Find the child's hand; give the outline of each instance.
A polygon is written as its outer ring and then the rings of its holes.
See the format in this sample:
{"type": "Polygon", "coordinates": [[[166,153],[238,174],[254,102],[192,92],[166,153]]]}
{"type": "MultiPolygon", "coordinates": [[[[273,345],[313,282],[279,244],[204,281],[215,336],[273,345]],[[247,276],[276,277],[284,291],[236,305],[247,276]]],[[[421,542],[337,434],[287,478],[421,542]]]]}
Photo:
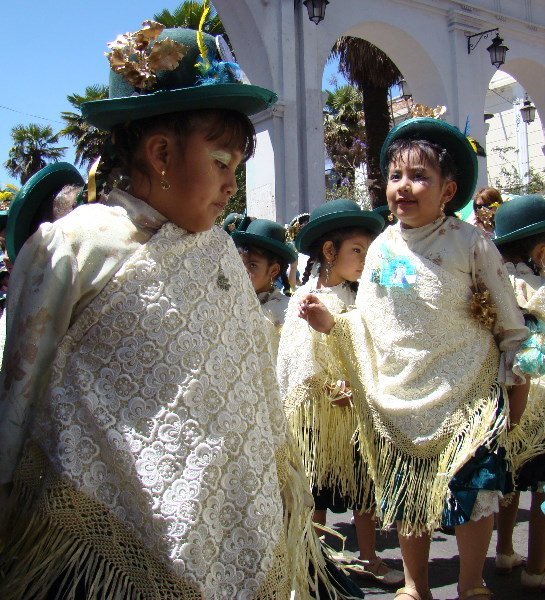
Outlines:
{"type": "Polygon", "coordinates": [[[315,295],[307,294],[301,300],[299,304],[299,309],[298,316],[306,320],[312,328],[319,332],[327,334],[331,331],[335,323],[333,316],[325,306],[315,295]]]}

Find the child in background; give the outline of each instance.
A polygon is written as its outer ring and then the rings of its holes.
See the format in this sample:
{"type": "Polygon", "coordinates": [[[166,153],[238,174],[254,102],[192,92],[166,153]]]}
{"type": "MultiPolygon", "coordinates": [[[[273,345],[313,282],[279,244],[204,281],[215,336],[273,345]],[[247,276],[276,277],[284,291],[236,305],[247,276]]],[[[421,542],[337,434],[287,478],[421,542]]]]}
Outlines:
{"type": "Polygon", "coordinates": [[[243,598],[266,599],[310,598],[325,570],[311,525],[304,476],[290,445],[276,381],[274,365],[258,302],[232,242],[214,223],[236,190],[235,169],[254,152],[255,131],[247,115],[262,111],[276,101],[274,92],[243,83],[243,75],[229,57],[220,55],[225,43],[205,33],[146,22],[140,31],[120,36],[111,45],[110,98],[82,105],[87,123],[112,132],[112,140],[96,177],[89,176],[89,201],[99,193],[102,201],[81,206],[54,223],[42,225],[19,252],[10,287],[7,337],[0,404],[0,483],[4,492],[0,594],[3,600],[70,598],[243,598]],[[118,186],[104,196],[100,185],[108,176],[118,186]]]}
{"type": "Polygon", "coordinates": [[[545,387],[541,379],[545,374],[545,349],[542,342],[545,325],[545,197],[537,195],[513,197],[509,202],[501,205],[496,211],[496,235],[493,240],[502,255],[519,305],[525,317],[526,323],[532,335],[524,343],[521,351],[516,358],[514,368],[532,380],[529,390],[528,403],[523,414],[510,414],[512,428],[508,437],[508,446],[511,451],[516,490],[506,505],[501,504],[497,520],[496,569],[505,573],[524,563],[524,559],[513,549],[513,532],[518,508],[520,491],[530,490],[532,494],[529,522],[528,553],[526,565],[521,574],[521,582],[523,586],[536,589],[545,589],[545,516],[541,508],[545,498],[543,488],[545,481],[545,387]]]}
{"type": "Polygon", "coordinates": [[[310,293],[316,293],[333,314],[344,313],[354,304],[357,282],[362,272],[368,247],[374,236],[382,230],[384,222],[380,216],[368,211],[363,211],[354,201],[340,199],[327,202],[311,213],[309,222],[295,238],[297,249],[309,256],[301,286],[291,298],[281,339],[277,369],[286,412],[293,435],[298,442],[315,500],[314,522],[325,525],[327,508],[337,512],[344,512],[349,508],[353,509],[359,550],[359,558],[342,557],[345,568],[389,585],[399,585],[403,580],[403,574],[390,568],[375,554],[375,537],[374,504],[371,481],[360,455],[357,437],[358,421],[352,404],[349,384],[341,379],[331,367],[333,360],[327,348],[305,322],[298,318],[298,306],[301,298],[310,293]]]}
{"type": "MultiPolygon", "coordinates": [[[[482,571],[493,527],[493,516],[504,486],[505,466],[500,444],[505,436],[508,412],[502,395],[503,384],[515,381],[509,365],[527,332],[499,253],[481,231],[450,216],[470,199],[477,177],[476,155],[463,134],[458,129],[431,117],[406,120],[389,133],[381,151],[381,167],[387,179],[387,198],[390,211],[399,221],[379,235],[369,249],[356,300],[356,311],[333,318],[314,294],[301,298],[300,315],[318,330],[329,334],[328,344],[337,352],[361,415],[363,431],[360,438],[376,488],[377,507],[385,527],[396,521],[404,565],[406,586],[396,593],[398,600],[427,600],[432,597],[428,585],[428,562],[431,532],[442,523],[455,526],[460,559],[459,596],[462,600],[489,598],[492,592],[483,586],[482,571]]],[[[514,405],[521,401],[520,394],[512,393],[508,401],[514,405]]]]}
{"type": "Polygon", "coordinates": [[[273,355],[276,360],[280,335],[289,301],[290,286],[287,274],[288,265],[297,260],[297,253],[291,246],[286,243],[286,231],[281,225],[266,219],[256,219],[249,223],[245,230],[238,229],[231,234],[237,248],[266,317],[273,327],[272,341],[273,345],[273,355]],[[274,285],[277,278],[281,279],[283,286],[283,292],[274,285]]]}

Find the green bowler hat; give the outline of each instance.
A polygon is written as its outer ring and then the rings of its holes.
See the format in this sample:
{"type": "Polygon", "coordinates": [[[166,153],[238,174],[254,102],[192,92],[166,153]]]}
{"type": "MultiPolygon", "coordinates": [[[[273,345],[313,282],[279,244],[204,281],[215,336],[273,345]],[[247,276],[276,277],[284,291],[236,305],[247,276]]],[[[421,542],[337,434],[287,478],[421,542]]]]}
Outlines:
{"type": "Polygon", "coordinates": [[[328,232],[333,230],[350,227],[359,227],[373,234],[379,234],[384,228],[385,223],[383,218],[375,212],[363,210],[356,202],[346,199],[336,199],[327,202],[312,211],[308,224],[300,231],[295,240],[295,246],[301,252],[308,254],[315,241],[328,232]]]}
{"type": "Polygon", "coordinates": [[[399,139],[414,140],[425,140],[445,148],[455,163],[457,170],[457,191],[448,204],[451,211],[456,211],[465,206],[472,197],[477,181],[478,169],[477,156],[466,136],[457,128],[441,120],[429,117],[417,117],[401,122],[390,131],[383,144],[380,155],[380,165],[383,176],[387,178],[389,164],[387,156],[388,149],[393,142],[399,139]]]}
{"type": "Polygon", "coordinates": [[[510,201],[502,203],[497,209],[494,217],[495,225],[495,236],[492,241],[497,245],[521,239],[545,232],[545,199],[542,195],[532,194],[513,197],[510,201]]]}
{"type": "MultiPolygon", "coordinates": [[[[276,102],[277,97],[274,92],[248,83],[238,65],[232,61],[232,56],[225,56],[229,51],[221,36],[216,37],[190,29],[174,28],[163,30],[155,39],[151,39],[147,50],[142,51],[152,57],[154,45],[169,40],[167,44],[177,43],[181,45],[183,52],[181,59],[175,56],[169,66],[176,64],[175,69],[154,71],[152,66],[147,74],[149,80],[155,82],[144,89],[136,87],[134,76],[135,68],[129,60],[122,74],[110,69],[109,98],[85,103],[81,106],[83,116],[87,122],[101,129],[108,130],[118,124],[149,117],[181,111],[203,109],[230,109],[249,115],[260,112],[276,102]],[[200,49],[197,36],[202,36],[200,49]],[[221,52],[228,60],[222,60],[221,52]],[[201,50],[206,54],[203,58],[201,50]]],[[[120,38],[109,46],[114,50],[120,38]]]]}
{"type": "Polygon", "coordinates": [[[8,215],[6,230],[6,246],[9,258],[14,262],[18,253],[30,234],[30,228],[36,214],[43,202],[49,199],[67,185],[84,186],[84,181],[81,175],[73,165],[65,162],[57,162],[49,165],[34,174],[19,191],[11,203],[8,215]]]}
{"type": "Polygon", "coordinates": [[[294,262],[297,258],[297,252],[286,241],[286,231],[283,226],[273,221],[266,219],[256,219],[249,223],[245,231],[234,231],[231,236],[236,246],[249,245],[264,248],[278,255],[289,263],[294,262]]]}

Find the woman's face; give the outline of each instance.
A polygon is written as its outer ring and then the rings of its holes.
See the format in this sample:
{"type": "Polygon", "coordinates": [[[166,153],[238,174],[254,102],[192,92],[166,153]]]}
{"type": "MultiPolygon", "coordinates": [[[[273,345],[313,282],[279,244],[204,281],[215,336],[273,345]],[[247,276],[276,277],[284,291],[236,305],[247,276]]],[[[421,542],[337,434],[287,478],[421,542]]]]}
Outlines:
{"type": "Polygon", "coordinates": [[[237,190],[235,171],[244,156],[241,151],[228,148],[222,140],[207,141],[205,131],[195,131],[188,135],[182,148],[173,134],[166,136],[170,140],[168,146],[168,158],[164,172],[164,179],[168,182],[169,188],[165,190],[160,184],[160,177],[155,177],[155,184],[152,184],[152,192],[146,201],[173,223],[191,232],[209,231],[223,211],[229,199],[237,190]]]}

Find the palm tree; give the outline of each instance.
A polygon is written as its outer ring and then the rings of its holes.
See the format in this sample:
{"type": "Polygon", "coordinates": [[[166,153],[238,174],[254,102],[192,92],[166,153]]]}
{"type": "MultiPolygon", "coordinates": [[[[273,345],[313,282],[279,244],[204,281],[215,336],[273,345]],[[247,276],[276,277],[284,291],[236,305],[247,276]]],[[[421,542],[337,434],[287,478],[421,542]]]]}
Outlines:
{"type": "Polygon", "coordinates": [[[324,109],[324,136],[327,155],[331,159],[335,173],[349,184],[354,182],[354,170],[365,161],[366,154],[365,133],[361,94],[352,85],[344,85],[327,92],[327,98],[324,109]]]}
{"type": "MultiPolygon", "coordinates": [[[[171,13],[169,9],[165,9],[154,15],[153,19],[168,28],[180,27],[198,30],[201,17],[203,10],[203,2],[196,0],[187,0],[183,2],[171,13]]],[[[225,30],[222,22],[214,7],[210,4],[210,10],[206,18],[203,26],[203,30],[212,35],[225,35],[225,30]]]]}
{"type": "Polygon", "coordinates": [[[385,203],[385,185],[382,178],[379,161],[380,149],[386,137],[390,127],[390,116],[388,102],[388,90],[403,77],[397,67],[384,52],[366,40],[352,37],[341,37],[336,41],[329,59],[337,58],[339,62],[339,68],[344,77],[362,93],[367,147],[367,174],[370,181],[369,190],[373,207],[385,203]]]}
{"type": "Polygon", "coordinates": [[[19,178],[22,185],[34,174],[43,168],[50,162],[56,162],[63,156],[67,147],[57,147],[59,134],[54,134],[51,126],[42,126],[38,124],[32,123],[27,126],[23,125],[17,125],[12,128],[11,133],[13,144],[9,151],[8,158],[4,165],[10,175],[19,178]]]}
{"type": "Polygon", "coordinates": [[[65,111],[60,114],[66,125],[60,132],[60,135],[67,136],[75,146],[75,155],[76,163],[80,166],[85,166],[90,167],[93,162],[102,154],[104,145],[109,138],[111,134],[100,130],[93,126],[86,123],[81,114],[81,105],[86,102],[105,99],[108,97],[108,86],[104,85],[93,85],[85,88],[85,93],[82,95],[75,93],[67,96],[68,101],[78,112],[65,111]]]}

